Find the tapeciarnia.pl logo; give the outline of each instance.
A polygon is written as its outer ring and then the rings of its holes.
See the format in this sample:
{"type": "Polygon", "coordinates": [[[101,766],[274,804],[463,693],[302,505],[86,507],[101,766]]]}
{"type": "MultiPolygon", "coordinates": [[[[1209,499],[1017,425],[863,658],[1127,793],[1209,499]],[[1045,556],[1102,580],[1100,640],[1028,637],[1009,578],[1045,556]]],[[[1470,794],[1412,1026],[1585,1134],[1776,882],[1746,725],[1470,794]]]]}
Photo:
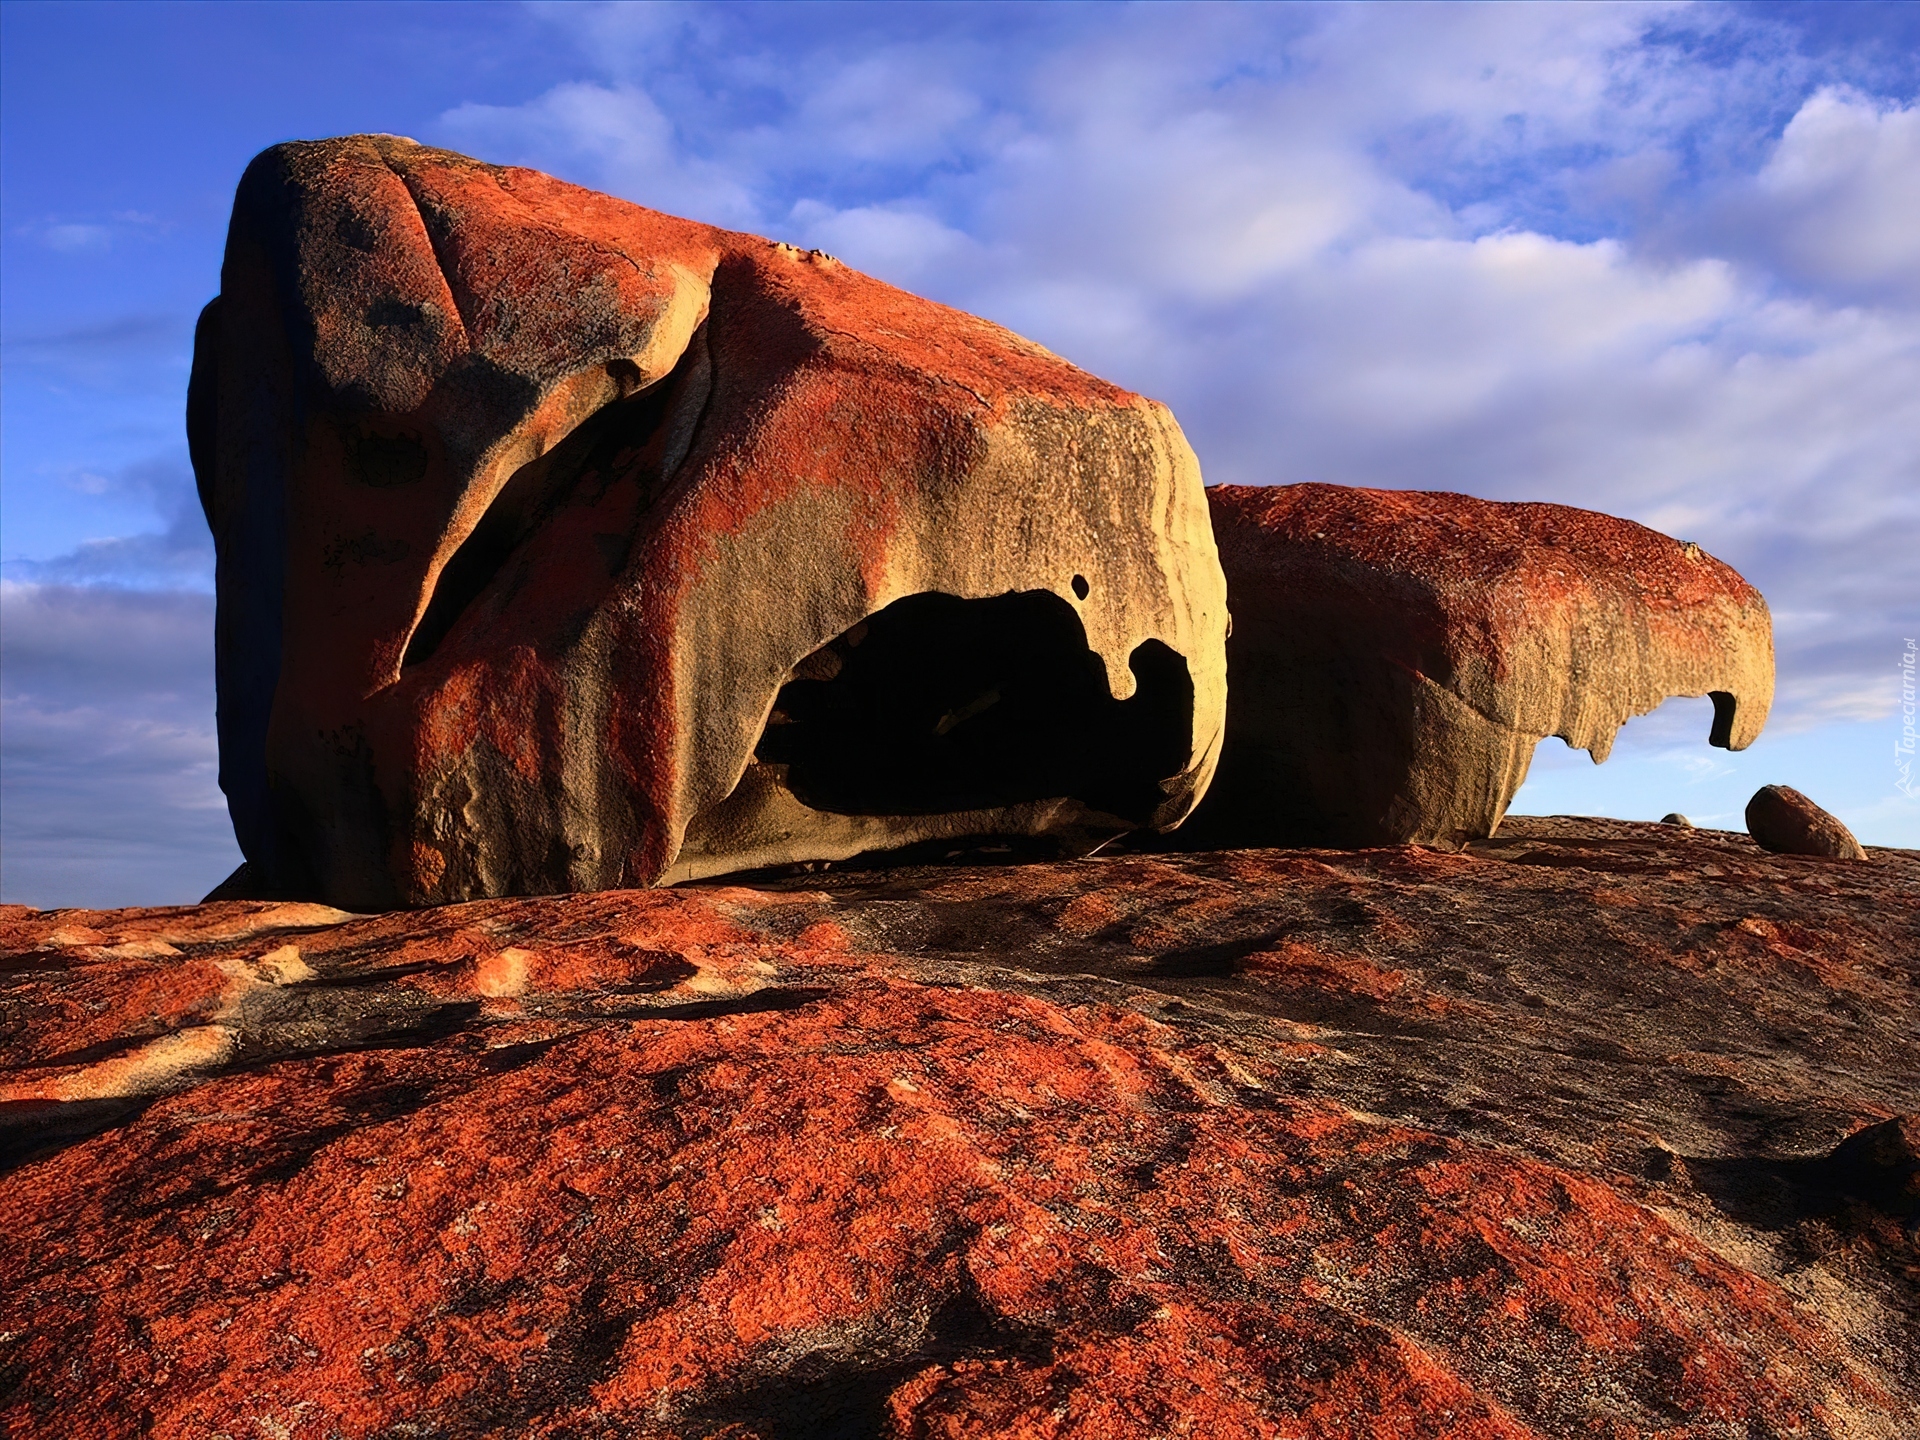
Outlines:
{"type": "Polygon", "coordinates": [[[1916,791],[1912,772],[1916,747],[1916,662],[1920,657],[1920,650],[1914,638],[1906,638],[1906,651],[1901,658],[1901,732],[1894,748],[1897,776],[1894,787],[1910,798],[1920,798],[1916,791]]]}

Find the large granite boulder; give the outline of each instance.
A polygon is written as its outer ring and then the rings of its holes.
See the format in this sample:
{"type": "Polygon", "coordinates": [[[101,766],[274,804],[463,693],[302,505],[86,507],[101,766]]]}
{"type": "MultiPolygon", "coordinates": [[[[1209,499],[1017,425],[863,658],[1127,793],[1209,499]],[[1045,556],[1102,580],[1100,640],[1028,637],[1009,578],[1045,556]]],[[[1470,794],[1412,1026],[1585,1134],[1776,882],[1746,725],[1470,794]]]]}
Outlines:
{"type": "Polygon", "coordinates": [[[442,1436],[1147,1440],[1151,1437],[1827,1437],[1910,1437],[1920,1402],[1915,1146],[1920,1136],[1920,855],[1895,850],[1820,874],[1725,831],[1519,819],[1468,850],[1252,851],[819,874],[760,889],[716,885],[508,900],[356,918],[310,906],[227,903],[164,912],[0,912],[0,1434],[97,1440],[442,1436]]]}
{"type": "Polygon", "coordinates": [[[1274,487],[1219,486],[1207,491],[1233,614],[1227,735],[1217,783],[1180,838],[1183,844],[1451,845],[1492,834],[1525,776],[1538,740],[1554,735],[1604,761],[1620,725],[1672,696],[1713,696],[1712,744],[1741,750],[1759,734],[1771,702],[1774,680],[1770,617],[1761,595],[1729,567],[1699,549],[1625,520],[1555,504],[1490,502],[1459,495],[1300,484],[1274,487]]]}
{"type": "Polygon", "coordinates": [[[993,325],[888,287],[821,254],[673,218],[550,179],[381,135],[269,149],[240,182],[218,296],[200,320],[189,403],[191,454],[218,551],[221,776],[248,866],[236,889],[370,907],[644,884],[970,835],[1047,835],[1072,848],[1133,827],[1176,825],[1207,785],[1223,727],[1225,601],[1196,463],[1170,414],[993,325]]]}

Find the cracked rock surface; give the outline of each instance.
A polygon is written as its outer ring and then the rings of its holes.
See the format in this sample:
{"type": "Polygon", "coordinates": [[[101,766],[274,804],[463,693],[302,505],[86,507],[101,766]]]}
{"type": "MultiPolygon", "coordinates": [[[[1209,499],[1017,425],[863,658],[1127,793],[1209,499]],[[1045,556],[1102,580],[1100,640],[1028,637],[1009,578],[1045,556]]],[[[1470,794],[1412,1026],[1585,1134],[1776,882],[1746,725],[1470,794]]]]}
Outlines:
{"type": "Polygon", "coordinates": [[[1911,1168],[1920,1100],[1920,854],[1876,849],[1856,865],[1769,854],[1731,833],[1564,818],[1519,820],[1459,852],[1258,850],[760,876],[746,883],[497,901],[361,917],[310,905],[229,902],[162,911],[0,912],[0,1115],[8,1144],[0,1203],[0,1429],[91,1436],[1592,1436],[1910,1436],[1920,1424],[1920,1222],[1911,1168]]]}

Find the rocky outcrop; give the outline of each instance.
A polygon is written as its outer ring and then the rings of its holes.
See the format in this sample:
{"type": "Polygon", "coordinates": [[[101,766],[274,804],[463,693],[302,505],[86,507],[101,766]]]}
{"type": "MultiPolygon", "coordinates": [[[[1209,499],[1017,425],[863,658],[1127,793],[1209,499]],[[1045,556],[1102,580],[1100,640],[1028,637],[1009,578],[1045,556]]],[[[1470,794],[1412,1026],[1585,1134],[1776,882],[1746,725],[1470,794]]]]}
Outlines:
{"type": "Polygon", "coordinates": [[[0,1201],[0,1429],[15,1435],[895,1437],[1407,1436],[1907,1437],[1920,1413],[1913,1116],[1920,1112],[1920,855],[1876,850],[1873,866],[1809,867],[1722,832],[1595,821],[1515,821],[1463,850],[1252,851],[799,875],[780,881],[490,902],[362,918],[311,906],[229,903],[167,911],[0,913],[1,1120],[12,1143],[0,1201]]]}
{"type": "Polygon", "coordinates": [[[1712,744],[1740,750],[1758,735],[1772,700],[1774,660],[1765,601],[1737,573],[1700,550],[1623,520],[1559,505],[1488,502],[1458,495],[1303,485],[1217,488],[1207,491],[1233,614],[1227,735],[1218,784],[1182,835],[1185,844],[1451,844],[1492,834],[1525,776],[1536,742],[1552,734],[1604,761],[1619,726],[1671,696],[1713,695],[1712,744]]]}
{"type": "Polygon", "coordinates": [[[1771,784],[1758,790],[1749,802],[1744,813],[1749,833],[1760,847],[1776,853],[1856,860],[1867,858],[1862,847],[1845,824],[1796,789],[1771,784]]]}
{"type": "Polygon", "coordinates": [[[190,451],[218,549],[221,778],[248,863],[238,889],[365,908],[637,885],[974,834],[1049,835],[1081,848],[1129,827],[1176,824],[1207,785],[1224,708],[1224,594],[1194,457],[1165,408],[1099,381],[1001,328],[890,288],[819,254],[662,215],[525,170],[494,166],[384,135],[269,149],[247,170],[235,202],[219,296],[201,317],[189,403],[190,451]]]}

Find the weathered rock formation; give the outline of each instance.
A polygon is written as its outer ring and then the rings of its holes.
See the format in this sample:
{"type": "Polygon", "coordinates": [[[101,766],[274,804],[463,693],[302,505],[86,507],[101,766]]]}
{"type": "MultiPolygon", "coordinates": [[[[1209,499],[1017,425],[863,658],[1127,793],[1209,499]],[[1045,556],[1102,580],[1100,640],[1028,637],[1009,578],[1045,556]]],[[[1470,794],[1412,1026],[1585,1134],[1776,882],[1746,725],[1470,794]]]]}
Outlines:
{"type": "Polygon", "coordinates": [[[1623,823],[1519,820],[1463,851],[1249,852],[811,875],[759,890],[711,885],[469,905],[358,919],[318,907],[228,903],[175,911],[0,913],[1,1118],[13,1143],[0,1197],[0,1431],[17,1436],[552,1437],[1422,1437],[1909,1437],[1920,1428],[1920,1273],[1913,1166],[1920,1093],[1920,854],[1876,850],[1874,866],[1810,866],[1722,832],[1623,823]]]}
{"type": "Polygon", "coordinates": [[[1855,860],[1866,859],[1864,850],[1845,824],[1797,790],[1785,786],[1769,785],[1757,790],[1744,811],[1749,834],[1764,849],[1778,853],[1855,860]]]}
{"type": "Polygon", "coordinates": [[[1489,502],[1458,495],[1302,484],[1276,487],[1220,486],[1207,491],[1233,613],[1227,734],[1218,782],[1180,838],[1187,844],[1447,845],[1492,834],[1525,776],[1536,743],[1551,734],[1603,761],[1621,724],[1672,696],[1713,695],[1712,744],[1740,750],[1757,737],[1770,706],[1774,682],[1770,619],[1762,596],[1730,568],[1702,551],[1627,521],[1560,505],[1489,502]]]}
{"type": "Polygon", "coordinates": [[[1001,328],[885,286],[822,255],[662,215],[525,170],[492,166],[391,136],[275,146],[249,167],[236,199],[219,295],[200,320],[189,404],[191,454],[218,549],[221,776],[248,865],[240,889],[366,908],[658,882],[969,834],[1060,835],[1073,842],[1181,820],[1210,777],[1223,718],[1225,602],[1195,459],[1166,409],[1095,379],[1001,328]]]}

